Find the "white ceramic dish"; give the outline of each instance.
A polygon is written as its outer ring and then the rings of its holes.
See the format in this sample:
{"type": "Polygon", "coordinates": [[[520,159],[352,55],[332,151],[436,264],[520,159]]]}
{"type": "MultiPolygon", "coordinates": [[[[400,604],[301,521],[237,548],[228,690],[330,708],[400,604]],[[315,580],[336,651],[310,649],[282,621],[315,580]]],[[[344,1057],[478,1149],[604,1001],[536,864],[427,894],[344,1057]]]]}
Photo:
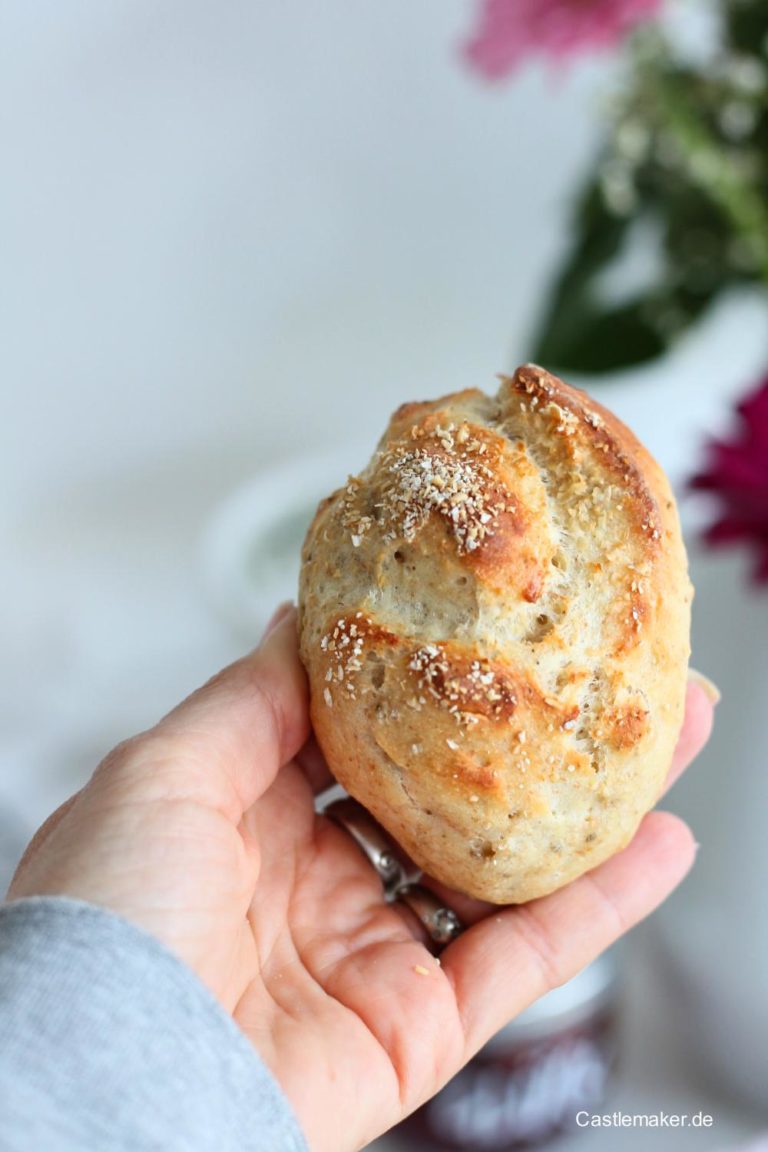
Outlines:
{"type": "Polygon", "coordinates": [[[340,486],[352,470],[359,467],[364,454],[358,446],[345,446],[328,453],[293,459],[255,477],[230,495],[214,516],[203,536],[201,562],[204,585],[214,610],[241,636],[253,643],[276,606],[282,600],[296,598],[302,544],[306,530],[320,500],[340,486]]]}

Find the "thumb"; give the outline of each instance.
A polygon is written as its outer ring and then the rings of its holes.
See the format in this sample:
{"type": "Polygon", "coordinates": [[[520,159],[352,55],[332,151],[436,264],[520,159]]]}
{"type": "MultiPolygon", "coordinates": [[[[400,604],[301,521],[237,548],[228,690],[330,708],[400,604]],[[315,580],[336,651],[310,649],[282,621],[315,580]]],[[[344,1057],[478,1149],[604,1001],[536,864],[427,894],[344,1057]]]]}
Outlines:
{"type": "Polygon", "coordinates": [[[279,609],[258,648],[220,672],[165,716],[156,726],[129,743],[130,755],[122,745],[102,765],[96,777],[152,774],[153,792],[194,799],[223,811],[234,823],[269,787],[281,766],[294,756],[309,737],[307,681],[297,651],[296,609],[290,604],[279,609]]]}
{"type": "Polygon", "coordinates": [[[8,898],[50,889],[51,875],[60,878],[61,867],[72,870],[78,847],[88,852],[89,836],[111,839],[114,827],[106,822],[108,812],[120,814],[126,803],[140,801],[142,814],[147,801],[190,800],[221,812],[237,826],[244,812],[268,788],[281,766],[297,752],[306,740],[309,728],[306,679],[297,653],[296,610],[286,605],[256,650],[225,669],[168,714],[155,727],[117,747],[107,756],[85,788],[55,812],[37,833],[18,867],[8,898]],[[58,837],[61,842],[51,858],[44,858],[47,847],[58,837]]]}

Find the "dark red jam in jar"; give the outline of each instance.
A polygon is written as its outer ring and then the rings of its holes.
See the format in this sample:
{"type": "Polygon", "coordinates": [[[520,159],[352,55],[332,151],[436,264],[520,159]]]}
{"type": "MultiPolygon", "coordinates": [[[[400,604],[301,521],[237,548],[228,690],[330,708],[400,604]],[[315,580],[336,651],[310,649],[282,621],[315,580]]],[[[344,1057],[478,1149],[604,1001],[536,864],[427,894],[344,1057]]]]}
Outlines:
{"type": "Polygon", "coordinates": [[[396,1136],[404,1147],[445,1152],[504,1152],[535,1147],[563,1129],[574,1129],[576,1113],[581,1109],[596,1110],[603,1101],[608,1078],[615,1063],[617,1043],[617,963],[613,953],[605,954],[566,984],[541,998],[498,1034],[481,1051],[440,1093],[396,1128],[396,1136]]]}

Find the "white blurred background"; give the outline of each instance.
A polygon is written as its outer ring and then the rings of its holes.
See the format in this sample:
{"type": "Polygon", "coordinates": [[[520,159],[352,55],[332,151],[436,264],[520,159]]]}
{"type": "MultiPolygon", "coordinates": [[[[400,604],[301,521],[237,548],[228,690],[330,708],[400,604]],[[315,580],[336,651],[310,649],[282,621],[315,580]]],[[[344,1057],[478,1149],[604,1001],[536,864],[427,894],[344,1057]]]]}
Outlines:
{"type": "MultiPolygon", "coordinates": [[[[0,807],[6,811],[8,860],[27,832],[84,779],[109,746],[157,716],[251,641],[277,582],[267,554],[250,556],[249,580],[264,593],[244,612],[228,601],[227,567],[243,536],[242,510],[219,511],[235,490],[256,480],[256,501],[267,512],[292,492],[293,461],[304,461],[304,487],[317,453],[323,478],[362,464],[396,404],[467,386],[494,387],[493,375],[526,357],[528,340],[551,273],[567,239],[569,194],[594,153],[611,64],[580,64],[563,77],[535,65],[507,86],[489,89],[463,70],[457,49],[473,18],[471,0],[331,0],[315,5],[293,1],[40,2],[0,4],[1,227],[0,286],[0,493],[0,807]]],[[[678,482],[695,463],[694,442],[720,419],[731,396],[755,376],[763,349],[766,321],[755,300],[731,300],[663,366],[629,376],[602,398],[631,421],[678,482]]],[[[757,1118],[700,1084],[653,1017],[653,984],[639,972],[636,1043],[627,1060],[621,1102],[715,1111],[716,1127],[657,1147],[720,1149],[757,1130],[757,1118]]],[[[573,1143],[580,1147],[645,1147],[639,1133],[588,1134],[573,1143]]]]}

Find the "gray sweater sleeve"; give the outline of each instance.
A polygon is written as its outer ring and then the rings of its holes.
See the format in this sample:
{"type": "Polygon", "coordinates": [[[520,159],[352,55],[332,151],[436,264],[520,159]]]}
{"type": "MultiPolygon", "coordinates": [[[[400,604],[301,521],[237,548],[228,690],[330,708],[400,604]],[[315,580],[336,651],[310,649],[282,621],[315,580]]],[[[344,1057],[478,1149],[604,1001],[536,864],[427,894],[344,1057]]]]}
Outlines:
{"type": "Polygon", "coordinates": [[[282,1091],[247,1040],[192,972],[151,937],[108,911],[79,901],[48,897],[19,900],[0,907],[0,1149],[4,1152],[155,1152],[306,1152],[306,1144],[282,1091]]]}

